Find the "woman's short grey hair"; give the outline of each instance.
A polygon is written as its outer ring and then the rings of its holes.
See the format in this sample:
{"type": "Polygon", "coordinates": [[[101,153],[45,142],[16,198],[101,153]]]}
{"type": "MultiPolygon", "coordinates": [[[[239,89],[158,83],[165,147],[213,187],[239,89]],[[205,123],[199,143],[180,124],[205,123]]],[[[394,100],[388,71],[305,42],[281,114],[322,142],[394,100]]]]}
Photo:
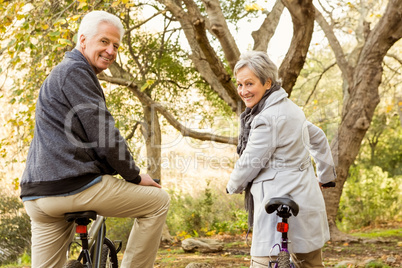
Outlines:
{"type": "Polygon", "coordinates": [[[248,51],[241,55],[239,60],[236,64],[234,68],[234,75],[236,76],[238,71],[244,67],[248,67],[258,78],[263,86],[270,78],[273,86],[277,84],[281,86],[281,81],[278,77],[278,70],[276,65],[271,61],[266,52],[258,51],[248,51]]]}
{"type": "Polygon", "coordinates": [[[90,39],[98,33],[98,28],[99,24],[105,22],[110,24],[114,26],[119,30],[120,34],[120,43],[122,39],[125,31],[120,19],[116,16],[110,13],[103,11],[93,11],[86,14],[81,21],[77,36],[77,41],[76,48],[79,48],[80,44],[80,36],[83,35],[87,38],[90,39]]]}

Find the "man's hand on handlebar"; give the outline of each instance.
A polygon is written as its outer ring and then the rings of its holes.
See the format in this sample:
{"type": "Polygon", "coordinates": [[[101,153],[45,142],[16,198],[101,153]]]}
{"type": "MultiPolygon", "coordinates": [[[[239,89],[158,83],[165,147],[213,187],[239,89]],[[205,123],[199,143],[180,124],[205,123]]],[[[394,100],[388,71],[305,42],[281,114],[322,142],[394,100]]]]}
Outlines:
{"type": "Polygon", "coordinates": [[[159,184],[147,174],[140,174],[141,178],[141,183],[140,181],[139,185],[146,186],[152,186],[156,187],[161,188],[161,185],[159,184]]]}

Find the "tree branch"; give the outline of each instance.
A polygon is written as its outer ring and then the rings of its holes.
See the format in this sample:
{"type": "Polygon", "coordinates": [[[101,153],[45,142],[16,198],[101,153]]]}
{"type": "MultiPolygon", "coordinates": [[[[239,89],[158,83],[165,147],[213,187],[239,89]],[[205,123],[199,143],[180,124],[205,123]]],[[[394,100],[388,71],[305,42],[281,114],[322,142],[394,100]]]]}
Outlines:
{"type": "Polygon", "coordinates": [[[230,97],[235,100],[241,101],[240,97],[238,96],[237,91],[231,79],[231,75],[227,73],[227,72],[223,64],[210,44],[210,43],[206,34],[205,27],[205,21],[202,19],[198,19],[194,22],[194,26],[196,39],[204,55],[212,70],[217,76],[221,85],[225,88],[230,97]]]}
{"type": "MultiPolygon", "coordinates": [[[[402,38],[402,19],[401,21],[402,13],[402,0],[390,0],[388,4],[385,12],[381,19],[370,33],[364,46],[361,52],[361,56],[359,58],[358,65],[363,66],[367,65],[371,66],[373,60],[381,59],[381,63],[385,56],[392,45],[400,39],[402,38]]],[[[357,68],[357,73],[361,73],[363,68],[357,68]]]]}
{"type": "Polygon", "coordinates": [[[5,48],[1,48],[0,51],[0,57],[3,53],[8,47],[3,47],[5,48]]]}
{"type": "Polygon", "coordinates": [[[181,85],[174,80],[168,79],[164,79],[166,80],[161,80],[161,83],[165,82],[173,84],[177,87],[183,89],[187,89],[187,90],[193,87],[193,85],[197,84],[198,83],[203,83],[205,82],[200,80],[195,82],[194,82],[190,84],[186,87],[181,85]]]}
{"type": "Polygon", "coordinates": [[[274,34],[277,27],[279,23],[280,18],[284,9],[284,6],[281,0],[277,0],[277,1],[271,11],[266,17],[264,21],[258,30],[252,32],[252,36],[254,40],[254,45],[253,50],[263,51],[267,51],[269,42],[274,34]]]}
{"type": "MultiPolygon", "coordinates": [[[[206,19],[201,14],[200,10],[193,0],[183,0],[188,10],[188,17],[192,24],[193,33],[199,49],[203,56],[201,57],[208,63],[209,67],[218,79],[220,85],[224,88],[227,95],[233,100],[242,106],[242,102],[232,81],[231,80],[231,75],[226,71],[225,67],[212,46],[211,45],[207,35],[207,24],[209,24],[211,29],[214,27],[217,28],[219,23],[222,27],[221,29],[223,32],[226,24],[226,30],[225,34],[231,35],[227,28],[226,21],[222,13],[219,2],[207,1],[204,2],[207,8],[212,15],[212,22],[210,18],[206,19]]],[[[227,52],[230,56],[233,66],[233,68],[239,57],[240,53],[236,47],[234,52],[233,48],[226,48],[227,52]]],[[[235,41],[231,36],[233,43],[231,46],[235,46],[235,41]]],[[[220,37],[223,39],[230,37],[220,37]]],[[[227,42],[227,40],[223,41],[221,42],[227,42]]]]}
{"type": "Polygon", "coordinates": [[[138,121],[137,120],[129,134],[124,138],[127,140],[129,140],[133,137],[138,126],[139,124],[140,126],[140,122],[138,121]]]}
{"type": "Polygon", "coordinates": [[[125,31],[125,35],[126,34],[129,32],[133,31],[135,29],[140,27],[146,23],[151,20],[155,17],[161,14],[163,14],[167,11],[166,10],[162,10],[158,12],[153,15],[147,19],[138,24],[131,27],[125,31]]]}
{"type": "Polygon", "coordinates": [[[233,36],[230,32],[225,18],[218,0],[202,0],[206,9],[208,15],[209,25],[209,29],[213,35],[217,37],[222,47],[225,57],[229,64],[229,65],[233,71],[235,65],[239,59],[240,53],[233,36]]]}
{"type": "MultiPolygon", "coordinates": [[[[130,54],[132,58],[135,62],[139,70],[139,72],[143,77],[145,76],[145,72],[143,68],[142,64],[140,64],[138,57],[135,53],[133,49],[131,37],[131,31],[126,31],[125,34],[127,41],[128,49],[130,54]]],[[[127,10],[127,14],[125,19],[124,22],[126,23],[126,27],[129,27],[130,21],[130,17],[129,10],[127,10]]],[[[123,70],[120,71],[124,72],[123,70]]]]}
{"type": "Polygon", "coordinates": [[[387,53],[386,56],[387,56],[394,59],[395,60],[399,62],[399,64],[401,64],[402,66],[402,59],[399,58],[398,55],[393,54],[391,53],[387,53]]]}
{"type": "Polygon", "coordinates": [[[332,26],[329,25],[323,16],[317,8],[315,8],[315,19],[318,23],[324,32],[335,55],[336,60],[339,67],[342,73],[343,78],[346,80],[349,85],[351,85],[352,81],[352,70],[346,58],[342,48],[337,38],[334,33],[332,26]]]}
{"type": "Polygon", "coordinates": [[[223,100],[231,107],[232,111],[239,115],[242,111],[243,107],[243,103],[240,99],[237,94],[232,94],[228,93],[226,88],[220,83],[220,80],[215,72],[211,68],[211,66],[206,59],[206,57],[197,40],[192,20],[200,18],[199,11],[194,8],[197,8],[193,0],[186,0],[188,12],[184,11],[183,6],[177,4],[176,1],[170,0],[158,0],[160,3],[165,5],[166,7],[180,23],[192,52],[190,57],[195,67],[202,77],[218,95],[223,100]]]}
{"type": "Polygon", "coordinates": [[[178,121],[176,119],[163,105],[154,101],[148,96],[144,93],[139,90],[137,85],[132,81],[121,78],[118,78],[107,76],[103,73],[98,75],[99,79],[105,81],[118,85],[127,87],[144,105],[151,107],[157,111],[164,116],[167,121],[184,136],[190,137],[196,139],[204,141],[211,141],[230,144],[237,145],[237,137],[230,137],[217,135],[209,133],[200,132],[194,131],[186,127],[178,121]]]}
{"type": "Polygon", "coordinates": [[[291,15],[293,24],[293,35],[289,49],[279,69],[279,77],[283,79],[283,87],[290,96],[292,89],[295,84],[300,72],[304,65],[308,50],[311,40],[314,27],[314,7],[312,4],[312,0],[282,0],[283,3],[289,11],[291,15]]]}
{"type": "Polygon", "coordinates": [[[323,70],[323,72],[319,75],[317,80],[314,85],[313,89],[310,94],[305,103],[304,106],[308,106],[307,105],[310,99],[314,93],[317,87],[319,82],[322,78],[325,73],[331,68],[337,64],[335,63],[332,64],[323,70]]]}

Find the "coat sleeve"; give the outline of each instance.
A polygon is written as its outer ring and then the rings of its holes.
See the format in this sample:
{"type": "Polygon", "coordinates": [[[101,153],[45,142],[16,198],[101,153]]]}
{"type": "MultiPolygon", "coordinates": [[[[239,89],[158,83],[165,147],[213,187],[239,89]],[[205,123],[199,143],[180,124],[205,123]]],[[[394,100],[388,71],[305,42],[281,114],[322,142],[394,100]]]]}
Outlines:
{"type": "Polygon", "coordinates": [[[233,170],[230,176],[230,179],[227,185],[227,192],[231,194],[236,193],[241,193],[246,188],[247,184],[253,180],[266,165],[275,150],[275,135],[277,134],[276,129],[272,125],[267,118],[260,116],[255,118],[256,122],[253,128],[251,129],[247,145],[241,156],[237,161],[233,170]]]}
{"type": "MultiPolygon", "coordinates": [[[[79,140],[75,135],[70,135],[70,142],[76,142],[76,146],[82,147],[88,150],[94,150],[97,156],[101,162],[111,167],[126,180],[138,184],[141,180],[139,167],[135,165],[134,161],[126,143],[119,131],[115,126],[115,122],[112,116],[108,110],[100,87],[97,82],[97,78],[92,76],[91,73],[84,68],[75,68],[70,71],[68,79],[63,86],[63,90],[72,108],[71,112],[74,117],[78,118],[79,122],[85,133],[79,140]]],[[[74,134],[74,129],[68,129],[68,124],[66,124],[66,133],[74,134]]]]}
{"type": "Polygon", "coordinates": [[[310,122],[307,121],[307,126],[310,140],[309,149],[310,154],[312,155],[316,164],[318,180],[322,183],[326,183],[335,180],[336,177],[335,166],[332,156],[331,150],[327,139],[324,131],[310,122]]]}

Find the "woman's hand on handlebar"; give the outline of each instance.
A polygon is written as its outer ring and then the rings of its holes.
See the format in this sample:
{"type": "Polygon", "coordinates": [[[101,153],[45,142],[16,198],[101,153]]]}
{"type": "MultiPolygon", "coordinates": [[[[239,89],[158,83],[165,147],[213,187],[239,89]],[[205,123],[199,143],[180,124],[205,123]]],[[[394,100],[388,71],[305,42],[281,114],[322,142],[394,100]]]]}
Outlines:
{"type": "Polygon", "coordinates": [[[335,187],[336,185],[337,184],[333,181],[329,182],[324,184],[320,182],[319,184],[321,189],[327,189],[325,188],[335,187]]]}
{"type": "Polygon", "coordinates": [[[141,178],[141,183],[140,181],[139,185],[146,186],[152,186],[156,187],[161,188],[161,185],[156,182],[147,174],[140,174],[141,178]]]}

